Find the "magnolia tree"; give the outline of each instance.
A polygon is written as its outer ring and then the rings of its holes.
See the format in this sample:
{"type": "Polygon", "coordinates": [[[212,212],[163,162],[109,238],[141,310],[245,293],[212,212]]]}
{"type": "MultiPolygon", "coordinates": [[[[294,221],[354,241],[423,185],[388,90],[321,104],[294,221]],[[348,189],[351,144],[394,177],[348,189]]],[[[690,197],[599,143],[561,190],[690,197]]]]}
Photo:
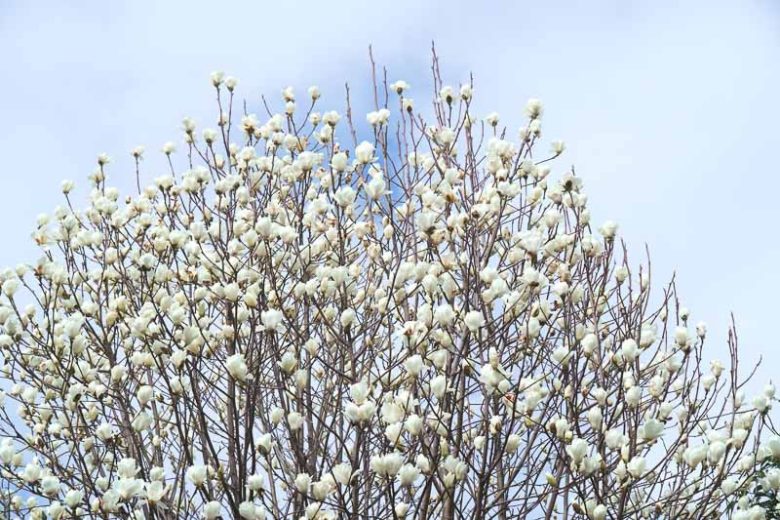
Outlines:
{"type": "Polygon", "coordinates": [[[433,61],[435,99],[426,120],[408,96],[408,83],[374,81],[374,109],[363,124],[353,124],[352,109],[321,112],[317,87],[300,99],[288,87],[279,113],[236,115],[235,79],[212,75],[219,110],[215,129],[198,130],[192,119],[184,119],[184,150],[165,145],[170,172],[143,189],[142,148],[133,151],[138,192],[124,195],[106,182],[107,156],[99,156],[86,209],[71,204],[72,182],[63,184],[67,204],[40,218],[33,238],[42,249],[40,261],[1,273],[0,319],[2,372],[0,476],[5,517],[196,519],[586,518],[590,519],[647,518],[762,518],[766,511],[751,489],[775,491],[780,482],[757,470],[780,456],[780,439],[774,438],[767,413],[775,396],[772,386],[756,397],[744,397],[735,332],[729,334],[730,359],[720,362],[705,355],[706,326],[693,324],[672,283],[651,294],[649,265],[631,266],[613,223],[592,226],[581,179],[572,170],[551,168],[565,146],[554,141],[551,152],[539,151],[543,109],[539,100],[528,101],[520,133],[502,130],[497,114],[478,119],[472,108],[472,85],[445,86],[433,61]]]}

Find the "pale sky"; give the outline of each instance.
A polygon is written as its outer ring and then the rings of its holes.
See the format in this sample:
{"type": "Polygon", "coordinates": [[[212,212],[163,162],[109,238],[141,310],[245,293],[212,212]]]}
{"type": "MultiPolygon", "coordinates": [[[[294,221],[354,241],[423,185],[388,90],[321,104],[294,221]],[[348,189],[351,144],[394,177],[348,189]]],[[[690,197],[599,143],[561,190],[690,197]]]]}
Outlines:
{"type": "MultiPolygon", "coordinates": [[[[73,178],[83,189],[100,151],[113,157],[111,184],[131,187],[131,148],[143,143],[152,157],[166,140],[181,140],[180,123],[185,114],[210,127],[215,114],[209,73],[219,69],[240,79],[239,94],[254,106],[262,93],[274,97],[289,83],[302,93],[311,83],[320,85],[328,108],[343,109],[343,85],[348,79],[359,104],[370,93],[367,46],[373,44],[377,60],[389,68],[389,80],[404,79],[412,84],[412,98],[429,100],[430,41],[435,39],[446,80],[455,85],[475,74],[477,108],[485,113],[497,110],[513,132],[521,125],[524,100],[536,96],[545,102],[544,137],[565,140],[568,148],[556,171],[574,164],[589,194],[594,221],[615,220],[635,253],[650,246],[655,280],[665,280],[676,270],[683,303],[691,309],[693,322],[707,321],[711,333],[713,357],[722,354],[729,313],[736,313],[745,364],[764,356],[761,380],[780,374],[780,349],[773,331],[779,317],[773,294],[780,294],[780,246],[775,229],[780,217],[778,152],[780,145],[780,3],[774,0],[518,2],[447,1],[207,2],[193,1],[71,2],[4,0],[0,6],[0,111],[5,129],[0,135],[2,193],[0,266],[35,260],[37,253],[29,238],[36,216],[61,203],[60,180],[73,178]]],[[[147,180],[164,172],[150,156],[147,180]]]]}

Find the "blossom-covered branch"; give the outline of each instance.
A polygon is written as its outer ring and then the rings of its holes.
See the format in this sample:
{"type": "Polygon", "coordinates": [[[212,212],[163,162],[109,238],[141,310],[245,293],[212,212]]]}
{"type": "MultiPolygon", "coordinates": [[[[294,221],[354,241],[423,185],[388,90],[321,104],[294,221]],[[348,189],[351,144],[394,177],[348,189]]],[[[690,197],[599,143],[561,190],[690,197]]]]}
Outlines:
{"type": "MultiPolygon", "coordinates": [[[[184,147],[164,146],[171,172],[144,188],[142,147],[133,150],[137,193],[122,194],[107,182],[108,157],[100,155],[85,210],[73,206],[73,183],[63,183],[67,204],[39,221],[33,237],[43,250],[39,262],[1,273],[0,348],[1,352],[0,477],[5,515],[32,518],[264,519],[521,518],[721,518],[764,460],[780,457],[780,442],[766,433],[774,387],[747,401],[738,369],[737,337],[732,327],[726,364],[707,357],[705,324],[694,325],[672,282],[652,294],[650,266],[630,264],[614,223],[592,225],[581,178],[569,169],[553,170],[564,143],[541,144],[543,104],[530,99],[519,134],[501,127],[497,113],[480,118],[473,112],[471,81],[456,88],[444,83],[434,61],[434,107],[419,112],[406,82],[374,83],[376,105],[361,125],[350,106],[343,114],[324,108],[316,86],[299,99],[290,87],[283,91],[283,108],[262,117],[240,112],[234,98],[237,80],[213,74],[218,110],[217,127],[200,130],[190,118],[184,120],[184,147]]],[[[733,515],[753,515],[744,500],[733,515]]]]}

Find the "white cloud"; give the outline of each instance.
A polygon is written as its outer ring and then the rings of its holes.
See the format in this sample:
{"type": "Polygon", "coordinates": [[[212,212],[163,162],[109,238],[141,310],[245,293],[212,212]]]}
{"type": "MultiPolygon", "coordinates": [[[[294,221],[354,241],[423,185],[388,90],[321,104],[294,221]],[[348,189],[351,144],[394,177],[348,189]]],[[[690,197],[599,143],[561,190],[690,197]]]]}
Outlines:
{"type": "Polygon", "coordinates": [[[616,2],[553,4],[506,2],[500,7],[464,0],[438,5],[426,2],[176,2],[79,3],[19,3],[0,14],[0,45],[4,50],[0,105],[6,130],[0,135],[1,172],[6,203],[0,207],[5,242],[0,257],[3,266],[34,258],[36,252],[28,237],[36,215],[60,203],[59,180],[73,177],[83,186],[98,153],[105,151],[117,159],[111,170],[120,185],[131,186],[129,149],[144,143],[150,156],[167,140],[176,138],[181,118],[186,114],[207,125],[214,117],[208,73],[218,68],[239,77],[242,96],[275,95],[290,82],[302,93],[311,81],[323,87],[324,99],[343,107],[343,80],[359,83],[368,79],[367,45],[373,42],[379,60],[390,67],[390,81],[402,77],[413,84],[412,97],[427,99],[430,40],[436,39],[446,76],[455,84],[475,72],[477,106],[484,111],[499,110],[505,122],[518,121],[525,98],[536,96],[546,101],[545,137],[569,143],[563,163],[575,163],[589,190],[597,218],[618,220],[638,262],[645,240],[651,247],[657,279],[667,278],[677,268],[683,295],[696,320],[708,321],[715,341],[723,341],[729,310],[736,312],[744,347],[754,360],[760,351],[775,365],[780,357],[765,330],[775,321],[773,294],[780,292],[780,248],[773,236],[780,209],[775,199],[778,184],[773,151],[780,149],[778,84],[780,55],[777,6],[766,4],[707,2],[628,4],[616,2]]]}

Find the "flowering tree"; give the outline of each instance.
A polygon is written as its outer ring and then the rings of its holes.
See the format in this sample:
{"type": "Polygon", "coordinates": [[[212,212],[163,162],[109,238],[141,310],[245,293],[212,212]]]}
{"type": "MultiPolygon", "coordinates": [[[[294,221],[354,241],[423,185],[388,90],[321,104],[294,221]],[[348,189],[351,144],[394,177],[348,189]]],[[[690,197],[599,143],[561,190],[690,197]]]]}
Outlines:
{"type": "Polygon", "coordinates": [[[548,155],[539,151],[543,105],[529,100],[518,139],[508,139],[495,113],[480,121],[472,112],[472,85],[445,86],[434,62],[435,99],[428,123],[416,109],[404,81],[374,83],[375,110],[366,116],[371,129],[361,141],[350,110],[318,112],[319,90],[312,87],[303,103],[285,88],[283,111],[261,118],[247,112],[235,121],[235,79],[212,75],[218,106],[217,128],[197,131],[193,120],[184,119],[185,161],[176,168],[174,145],[165,145],[171,172],[142,189],[142,148],[134,150],[139,193],[125,198],[106,181],[107,157],[99,157],[86,210],[72,206],[72,182],[62,185],[68,205],[40,218],[33,236],[44,252],[37,263],[1,273],[0,320],[3,392],[0,413],[0,481],[6,518],[305,518],[309,519],[474,518],[717,518],[731,506],[735,518],[756,518],[762,506],[735,499],[748,488],[757,466],[780,456],[780,440],[765,435],[774,388],[746,402],[738,368],[737,335],[731,330],[729,363],[705,360],[705,325],[691,326],[689,312],[679,305],[673,282],[651,297],[649,265],[631,266],[612,222],[593,229],[581,179],[571,170],[553,174],[550,164],[565,148],[557,141],[548,155]]]}

